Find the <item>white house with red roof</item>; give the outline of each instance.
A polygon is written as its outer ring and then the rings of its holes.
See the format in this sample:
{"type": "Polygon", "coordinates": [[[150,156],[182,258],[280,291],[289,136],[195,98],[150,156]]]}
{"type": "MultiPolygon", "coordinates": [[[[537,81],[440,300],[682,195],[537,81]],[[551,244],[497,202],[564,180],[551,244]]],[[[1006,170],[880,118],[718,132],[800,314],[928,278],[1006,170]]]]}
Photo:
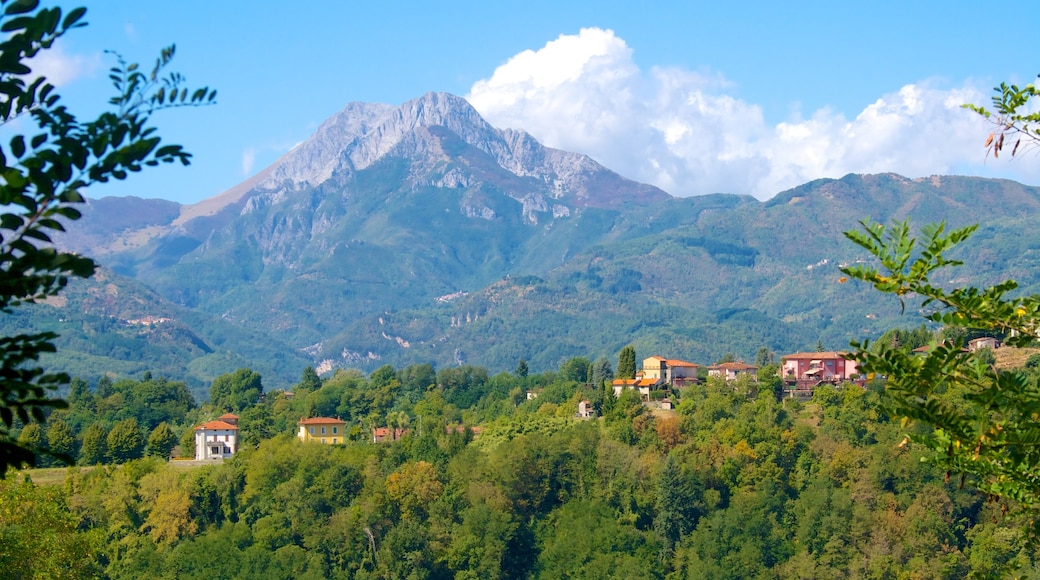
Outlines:
{"type": "Polygon", "coordinates": [[[195,460],[220,460],[233,456],[237,450],[238,426],[238,416],[228,413],[215,420],[204,423],[195,428],[195,460]]]}

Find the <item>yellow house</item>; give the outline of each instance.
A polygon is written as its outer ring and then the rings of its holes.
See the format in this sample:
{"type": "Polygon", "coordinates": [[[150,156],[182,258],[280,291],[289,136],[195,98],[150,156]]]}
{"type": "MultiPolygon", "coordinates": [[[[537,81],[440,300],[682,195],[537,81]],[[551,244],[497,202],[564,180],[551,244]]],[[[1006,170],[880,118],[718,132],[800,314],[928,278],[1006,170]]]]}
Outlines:
{"type": "Polygon", "coordinates": [[[315,417],[313,418],[301,419],[298,424],[299,426],[298,437],[301,441],[306,442],[312,441],[324,444],[340,444],[345,442],[345,426],[346,422],[337,418],[315,417]]]}

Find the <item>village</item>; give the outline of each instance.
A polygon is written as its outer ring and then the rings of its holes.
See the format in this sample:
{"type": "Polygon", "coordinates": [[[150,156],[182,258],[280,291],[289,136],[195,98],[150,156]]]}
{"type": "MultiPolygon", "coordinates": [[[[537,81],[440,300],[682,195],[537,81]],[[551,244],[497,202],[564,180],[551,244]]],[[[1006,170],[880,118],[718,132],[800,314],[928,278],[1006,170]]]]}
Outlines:
{"type": "MultiPolygon", "coordinates": [[[[783,383],[781,394],[783,398],[806,400],[811,398],[815,389],[822,384],[837,385],[849,383],[864,387],[868,378],[858,371],[856,362],[848,353],[835,351],[793,353],[783,356],[777,371],[783,383]]],[[[644,405],[667,411],[673,408],[671,393],[700,382],[701,364],[655,355],[644,359],[634,378],[614,378],[610,384],[613,397],[619,397],[627,390],[637,391],[644,405]]],[[[238,448],[238,416],[228,413],[195,427],[195,461],[222,460],[233,456],[238,448]]],[[[347,443],[346,420],[328,417],[310,417],[299,420],[296,436],[300,441],[334,445],[347,443]]],[[[758,366],[736,361],[706,366],[706,376],[734,382],[742,377],[754,383],[758,381],[758,366]]],[[[398,439],[410,432],[406,427],[373,427],[370,434],[371,443],[398,439]]],[[[992,337],[979,337],[968,342],[966,349],[972,353],[985,348],[996,349],[1001,341],[992,337]]],[[[598,416],[590,400],[582,400],[577,403],[576,418],[589,419],[598,416]]],[[[540,388],[524,393],[527,400],[538,399],[540,388]]],[[[914,350],[919,354],[927,351],[929,347],[925,346],[914,350]]],[[[470,427],[478,436],[481,427],[470,427]]]]}

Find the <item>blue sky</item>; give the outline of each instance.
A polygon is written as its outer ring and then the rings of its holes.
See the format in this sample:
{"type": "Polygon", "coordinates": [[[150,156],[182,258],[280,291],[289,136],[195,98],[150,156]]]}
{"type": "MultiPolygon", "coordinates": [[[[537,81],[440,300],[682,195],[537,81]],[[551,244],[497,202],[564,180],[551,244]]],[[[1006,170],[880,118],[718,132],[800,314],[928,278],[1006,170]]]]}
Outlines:
{"type": "Polygon", "coordinates": [[[720,192],[753,194],[762,199],[811,179],[861,172],[893,171],[911,177],[950,173],[1004,177],[1040,184],[1040,162],[1031,152],[1013,161],[984,159],[986,124],[956,106],[966,101],[989,103],[991,87],[1003,80],[1030,83],[1040,68],[1014,24],[1038,22],[1040,3],[1021,3],[999,16],[968,2],[624,2],[358,2],[319,0],[297,3],[237,0],[164,2],[109,0],[88,5],[88,27],[71,32],[40,66],[58,83],[68,105],[83,114],[97,111],[109,94],[105,49],[118,51],[131,61],[150,62],[163,45],[178,44],[174,68],[187,76],[190,85],[209,85],[219,90],[218,106],[165,112],[155,119],[167,141],[185,145],[196,157],[191,168],[166,167],[87,192],[90,197],[127,194],[191,203],[218,194],[268,165],[350,101],[400,103],[433,90],[466,96],[494,126],[523,128],[550,146],[586,153],[627,177],[656,184],[676,196],[720,192]]]}

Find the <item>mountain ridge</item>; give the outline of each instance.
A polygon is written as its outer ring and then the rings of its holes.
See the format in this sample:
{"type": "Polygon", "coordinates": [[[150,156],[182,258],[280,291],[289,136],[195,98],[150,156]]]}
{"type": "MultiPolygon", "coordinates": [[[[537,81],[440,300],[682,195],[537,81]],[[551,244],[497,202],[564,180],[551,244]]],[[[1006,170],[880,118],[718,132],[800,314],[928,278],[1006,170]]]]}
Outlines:
{"type": "Polygon", "coordinates": [[[564,356],[611,353],[628,343],[690,360],[709,360],[738,349],[746,359],[758,348],[805,350],[823,338],[838,349],[850,339],[879,334],[898,321],[868,289],[838,284],[838,265],[864,258],[841,234],[868,217],[880,222],[909,218],[918,223],[947,220],[952,227],[980,221],[980,246],[962,250],[963,256],[983,258],[968,279],[974,282],[998,279],[1004,270],[1020,273],[1024,287],[1036,287],[1040,253],[1022,233],[1040,208],[1040,190],[1012,182],[953,176],[910,179],[892,173],[814,180],[764,201],[728,193],[677,199],[658,189],[624,179],[586,157],[543,147],[526,132],[492,128],[461,98],[433,92],[398,106],[351,103],[321,126],[313,137],[249,180],[212,199],[188,207],[155,200],[93,200],[67,238],[117,272],[138,279],[180,307],[270,337],[316,365],[374,367],[385,363],[434,362],[441,365],[467,361],[507,369],[524,357],[536,368],[552,367],[564,356]],[[152,216],[109,215],[135,208],[155,212],[152,216]]]}

